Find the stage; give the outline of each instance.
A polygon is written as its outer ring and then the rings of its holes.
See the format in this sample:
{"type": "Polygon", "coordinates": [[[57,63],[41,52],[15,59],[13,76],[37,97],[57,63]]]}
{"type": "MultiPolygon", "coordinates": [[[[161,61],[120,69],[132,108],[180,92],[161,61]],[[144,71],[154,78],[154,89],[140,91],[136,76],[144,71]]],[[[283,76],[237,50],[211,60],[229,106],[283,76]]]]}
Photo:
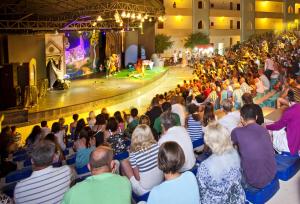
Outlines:
{"type": "Polygon", "coordinates": [[[13,124],[19,126],[25,126],[38,123],[42,120],[52,120],[57,119],[60,117],[66,117],[76,113],[80,113],[103,108],[127,100],[140,94],[154,87],[159,85],[168,71],[168,69],[155,67],[151,70],[146,70],[143,78],[128,77],[129,71],[127,70],[123,70],[115,75],[106,78],[105,74],[93,74],[76,79],[71,81],[71,87],[66,90],[54,90],[48,91],[46,96],[38,100],[38,105],[27,110],[13,110],[4,112],[5,116],[4,124],[13,124]]]}

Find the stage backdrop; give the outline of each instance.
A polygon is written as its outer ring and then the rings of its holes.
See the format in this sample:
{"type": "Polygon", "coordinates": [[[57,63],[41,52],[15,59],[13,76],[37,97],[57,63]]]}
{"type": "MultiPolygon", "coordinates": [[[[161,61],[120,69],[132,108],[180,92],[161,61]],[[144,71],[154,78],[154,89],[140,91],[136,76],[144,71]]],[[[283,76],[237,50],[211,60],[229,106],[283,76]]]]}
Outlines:
{"type": "Polygon", "coordinates": [[[57,79],[64,79],[66,73],[65,58],[64,49],[65,51],[64,44],[64,34],[45,34],[45,43],[46,63],[46,67],[47,77],[49,81],[49,86],[52,87],[52,86],[57,79]]]}
{"type": "Polygon", "coordinates": [[[73,78],[79,77],[83,75],[94,73],[99,71],[99,31],[93,31],[89,32],[84,32],[80,33],[76,32],[69,32],[65,34],[65,42],[66,50],[65,48],[66,64],[66,73],[68,77],[73,78]]]}

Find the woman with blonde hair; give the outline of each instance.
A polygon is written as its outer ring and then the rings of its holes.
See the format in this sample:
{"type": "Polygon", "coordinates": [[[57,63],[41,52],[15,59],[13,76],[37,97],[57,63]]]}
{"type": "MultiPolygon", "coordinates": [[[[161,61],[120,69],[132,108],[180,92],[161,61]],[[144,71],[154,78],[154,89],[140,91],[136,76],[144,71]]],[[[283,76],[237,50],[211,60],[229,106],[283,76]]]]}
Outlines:
{"type": "Polygon", "coordinates": [[[197,177],[199,188],[201,204],[202,203],[210,204],[211,203],[215,204],[219,203],[234,204],[240,204],[245,203],[245,194],[241,183],[242,177],[240,164],[240,160],[238,152],[234,148],[231,139],[229,131],[223,126],[216,122],[212,122],[207,126],[205,131],[204,140],[207,146],[209,146],[212,151],[212,155],[207,159],[201,163],[198,169],[197,177]]]}
{"type": "Polygon", "coordinates": [[[129,179],[131,183],[133,192],[137,194],[137,195],[141,195],[148,192],[155,186],[159,184],[163,181],[163,175],[162,171],[158,169],[158,163],[157,159],[159,147],[152,134],[151,130],[149,126],[144,124],[141,124],[136,127],[132,135],[130,149],[129,162],[123,162],[122,160],[122,165],[124,172],[129,179]]]}

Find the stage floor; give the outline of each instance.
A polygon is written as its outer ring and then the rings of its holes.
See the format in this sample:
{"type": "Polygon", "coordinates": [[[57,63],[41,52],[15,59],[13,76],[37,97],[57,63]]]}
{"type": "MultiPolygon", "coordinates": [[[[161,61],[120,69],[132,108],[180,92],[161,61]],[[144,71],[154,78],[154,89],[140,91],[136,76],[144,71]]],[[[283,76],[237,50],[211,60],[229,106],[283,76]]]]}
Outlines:
{"type": "Polygon", "coordinates": [[[39,100],[38,105],[29,110],[29,113],[44,111],[68,107],[80,104],[84,104],[90,102],[99,101],[124,94],[142,87],[160,78],[167,72],[168,68],[155,68],[152,70],[146,70],[144,78],[136,78],[127,76],[129,72],[127,70],[123,70],[115,75],[107,78],[101,74],[95,74],[89,77],[85,77],[71,81],[71,85],[70,89],[64,90],[55,90],[49,91],[45,97],[39,100]]]}

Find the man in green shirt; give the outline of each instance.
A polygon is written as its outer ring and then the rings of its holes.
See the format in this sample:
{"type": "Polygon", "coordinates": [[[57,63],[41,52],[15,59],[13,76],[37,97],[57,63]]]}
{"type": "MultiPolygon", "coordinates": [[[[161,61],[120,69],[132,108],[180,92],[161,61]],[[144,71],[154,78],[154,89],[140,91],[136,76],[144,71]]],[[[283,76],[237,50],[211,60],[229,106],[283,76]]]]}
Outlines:
{"type": "MultiPolygon", "coordinates": [[[[154,122],[153,128],[155,129],[158,134],[161,134],[162,132],[161,121],[160,117],[157,117],[154,122]]],[[[172,108],[172,106],[170,102],[164,102],[162,105],[163,112],[169,112],[167,111],[171,112],[172,108]]],[[[175,116],[176,122],[176,126],[180,126],[181,125],[180,120],[180,119],[179,115],[175,113],[170,113],[175,116]]]]}
{"type": "Polygon", "coordinates": [[[90,156],[90,160],[88,166],[90,170],[92,175],[83,181],[77,184],[68,191],[64,196],[62,204],[92,204],[96,203],[107,204],[131,204],[131,186],[129,180],[125,177],[113,173],[111,173],[115,171],[115,164],[113,160],[113,151],[109,147],[101,146],[93,151],[90,156]]]}

